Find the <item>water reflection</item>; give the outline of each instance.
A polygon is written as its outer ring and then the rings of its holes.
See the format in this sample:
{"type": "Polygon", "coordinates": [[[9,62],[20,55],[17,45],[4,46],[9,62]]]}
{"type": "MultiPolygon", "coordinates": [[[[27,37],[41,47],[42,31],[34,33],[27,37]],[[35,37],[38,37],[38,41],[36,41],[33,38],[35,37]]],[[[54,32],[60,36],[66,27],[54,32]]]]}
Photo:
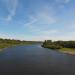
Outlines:
{"type": "Polygon", "coordinates": [[[9,48],[3,52],[1,53],[0,54],[0,75],[75,75],[75,56],[61,53],[56,51],[42,48],[40,45],[28,45],[26,46],[20,46],[9,48]]]}

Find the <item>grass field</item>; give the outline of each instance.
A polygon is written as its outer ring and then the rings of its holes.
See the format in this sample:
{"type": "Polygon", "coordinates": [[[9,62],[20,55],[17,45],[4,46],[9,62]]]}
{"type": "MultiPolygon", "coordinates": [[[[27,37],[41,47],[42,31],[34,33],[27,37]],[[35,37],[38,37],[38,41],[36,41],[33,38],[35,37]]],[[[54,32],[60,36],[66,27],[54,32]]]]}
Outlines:
{"type": "Polygon", "coordinates": [[[1,45],[0,43],[0,51],[2,51],[6,48],[12,47],[13,46],[17,46],[13,44],[2,43],[1,45]]]}

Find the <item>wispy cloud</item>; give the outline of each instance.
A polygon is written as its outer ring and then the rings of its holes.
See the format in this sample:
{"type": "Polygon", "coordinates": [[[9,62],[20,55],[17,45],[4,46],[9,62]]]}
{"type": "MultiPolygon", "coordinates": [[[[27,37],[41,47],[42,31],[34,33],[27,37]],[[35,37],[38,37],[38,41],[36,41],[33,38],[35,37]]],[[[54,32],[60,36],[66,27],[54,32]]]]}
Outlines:
{"type": "Polygon", "coordinates": [[[55,23],[56,23],[56,19],[52,16],[49,14],[45,12],[42,12],[38,14],[37,17],[40,24],[46,25],[50,24],[48,25],[55,23]]]}
{"type": "Polygon", "coordinates": [[[15,15],[16,14],[16,10],[18,5],[18,0],[8,0],[4,1],[5,6],[6,4],[6,9],[7,9],[9,14],[8,15],[5,19],[7,22],[10,22],[15,15]]]}
{"type": "Polygon", "coordinates": [[[64,3],[68,3],[72,0],[64,0],[64,3]]]}
{"type": "Polygon", "coordinates": [[[51,25],[56,23],[57,21],[57,20],[54,15],[55,15],[55,13],[53,9],[46,5],[43,7],[42,6],[39,12],[39,10],[34,14],[36,15],[32,15],[28,16],[29,20],[28,22],[24,24],[24,28],[25,27],[27,26],[30,30],[31,28],[31,31],[40,31],[41,29],[41,31],[46,29],[47,28],[51,25]]]}
{"type": "Polygon", "coordinates": [[[47,35],[52,35],[53,33],[53,35],[58,33],[60,31],[53,29],[55,30],[46,30],[41,32],[41,34],[47,36],[45,35],[49,36],[47,35]]]}
{"type": "Polygon", "coordinates": [[[29,16],[30,21],[24,24],[24,26],[28,26],[29,27],[34,24],[37,20],[37,19],[32,16],[29,16]]]}
{"type": "MultiPolygon", "coordinates": [[[[31,15],[27,17],[29,18],[29,22],[25,23],[24,26],[25,28],[27,27],[29,29],[30,32],[36,33],[36,36],[35,35],[32,37],[32,39],[35,38],[35,40],[40,38],[39,37],[43,38],[44,41],[45,39],[49,39],[50,35],[54,35],[54,34],[57,34],[59,32],[56,30],[55,29],[49,30],[49,27],[52,26],[52,24],[55,24],[57,22],[57,18],[56,19],[54,15],[55,15],[54,9],[51,6],[50,7],[48,5],[44,5],[44,7],[42,6],[41,9],[38,10],[38,11],[36,11],[35,15],[31,15]],[[41,35],[43,35],[41,36],[41,35]],[[44,37],[46,37],[44,38],[44,37]],[[40,10],[40,11],[39,10],[40,10]],[[36,37],[37,36],[37,37],[36,37]]],[[[42,39],[41,39],[42,40],[42,39]]]]}
{"type": "Polygon", "coordinates": [[[70,24],[69,22],[69,27],[73,29],[75,29],[75,22],[71,22],[70,24]]]}
{"type": "Polygon", "coordinates": [[[58,8],[56,9],[61,9],[65,7],[65,5],[66,5],[72,1],[73,0],[54,0],[53,6],[56,6],[58,8]]]}
{"type": "Polygon", "coordinates": [[[65,3],[65,4],[70,2],[72,0],[56,0],[56,2],[61,3],[65,3]]]}
{"type": "Polygon", "coordinates": [[[32,31],[39,31],[40,29],[45,29],[48,28],[52,24],[56,23],[56,19],[48,15],[42,13],[37,15],[36,18],[33,18],[30,21],[24,24],[25,27],[31,28],[32,31]],[[42,27],[43,26],[43,27],[42,27]],[[42,27],[42,28],[41,27],[42,27]]]}
{"type": "Polygon", "coordinates": [[[52,29],[54,30],[47,30],[51,24],[56,23],[56,20],[48,16],[40,14],[40,16],[38,16],[36,20],[35,18],[29,22],[24,24],[24,27],[26,27],[30,30],[28,31],[41,35],[47,36],[51,34],[57,33],[57,30],[52,29]]]}
{"type": "Polygon", "coordinates": [[[34,0],[36,1],[32,0],[27,0],[29,1],[25,0],[0,0],[0,4],[2,2],[5,4],[0,5],[0,9],[1,7],[0,11],[2,11],[0,15],[1,19],[0,25],[4,27],[0,27],[1,28],[0,31],[3,31],[3,28],[5,33],[9,33],[9,34],[3,35],[1,33],[1,36],[6,37],[16,37],[14,38],[18,37],[20,39],[36,40],[42,40],[49,39],[56,40],[60,40],[64,39],[62,40],[74,39],[75,35],[74,36],[75,32],[74,34],[75,28],[75,2],[74,4],[75,1],[73,0],[34,0]],[[9,26],[6,28],[2,25],[6,25],[4,24],[11,24],[11,26],[9,26]],[[10,34],[10,32],[15,32],[13,33],[18,32],[15,34],[19,34],[17,35],[13,34],[13,35],[11,34],[13,36],[8,35],[10,34]],[[16,17],[17,20],[12,20],[16,17]],[[18,30],[15,29],[19,28],[18,29],[18,30]],[[72,1],[73,1],[74,1],[73,3],[72,1]],[[18,7],[18,11],[17,9],[18,7]],[[17,16],[16,14],[17,12],[17,16]],[[11,22],[13,23],[10,23],[11,22]],[[71,32],[73,33],[70,33],[71,32]]]}

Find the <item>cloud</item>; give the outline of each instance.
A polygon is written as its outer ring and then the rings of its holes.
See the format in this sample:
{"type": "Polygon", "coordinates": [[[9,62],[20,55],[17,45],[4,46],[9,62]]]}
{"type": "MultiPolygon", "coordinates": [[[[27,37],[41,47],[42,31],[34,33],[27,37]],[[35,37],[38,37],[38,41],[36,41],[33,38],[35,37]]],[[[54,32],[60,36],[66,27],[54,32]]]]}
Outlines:
{"type": "Polygon", "coordinates": [[[75,40],[75,34],[74,36],[75,32],[68,32],[66,33],[65,33],[62,35],[58,37],[56,37],[58,41],[59,40],[75,40]]]}
{"type": "Polygon", "coordinates": [[[55,0],[53,4],[53,7],[54,5],[57,9],[61,9],[65,7],[65,5],[66,5],[72,1],[73,0],[55,0]]]}
{"type": "Polygon", "coordinates": [[[72,0],[64,0],[65,3],[68,3],[72,0]]]}
{"type": "Polygon", "coordinates": [[[58,32],[58,30],[44,30],[46,31],[41,31],[42,36],[43,35],[47,35],[48,37],[48,35],[57,34],[58,32]]]}
{"type": "Polygon", "coordinates": [[[10,39],[14,39],[15,35],[14,37],[11,35],[7,33],[6,34],[2,32],[0,34],[0,38],[4,38],[5,40],[5,38],[9,39],[10,37],[10,39]]]}
{"type": "Polygon", "coordinates": [[[57,3],[65,3],[65,4],[70,2],[72,0],[56,0],[57,3]]]}
{"type": "Polygon", "coordinates": [[[37,21],[37,19],[32,16],[29,16],[30,21],[24,24],[24,26],[29,26],[29,27],[37,21]]]}
{"type": "Polygon", "coordinates": [[[71,22],[73,23],[69,23],[69,27],[73,29],[75,29],[75,22],[71,22]]]}
{"type": "Polygon", "coordinates": [[[71,21],[67,21],[69,22],[65,25],[68,26],[68,29],[74,31],[75,29],[75,20],[73,19],[69,20],[71,21]]]}
{"type": "Polygon", "coordinates": [[[55,15],[56,13],[54,9],[50,4],[49,6],[46,2],[44,5],[40,6],[40,8],[36,9],[38,8],[34,8],[33,7],[34,11],[33,10],[34,14],[28,14],[31,15],[27,17],[30,19],[27,23],[23,24],[25,25],[23,26],[28,25],[32,26],[30,25],[35,26],[43,26],[50,25],[56,23],[57,19],[56,20],[55,15]]]}
{"type": "Polygon", "coordinates": [[[42,12],[40,13],[36,16],[39,22],[39,23],[45,25],[43,24],[47,25],[50,24],[48,25],[55,23],[56,23],[56,19],[52,16],[49,14],[45,12],[42,12]]]}
{"type": "Polygon", "coordinates": [[[13,14],[9,14],[5,19],[5,21],[10,22],[11,21],[13,16],[15,16],[13,14]]]}
{"type": "Polygon", "coordinates": [[[6,9],[7,9],[9,14],[8,15],[5,19],[7,22],[10,22],[14,16],[15,16],[18,4],[18,0],[7,0],[5,1],[4,2],[5,6],[6,4],[6,9]]]}
{"type": "Polygon", "coordinates": [[[41,40],[39,41],[50,40],[54,40],[52,41],[59,40],[65,40],[66,41],[71,40],[75,40],[75,34],[74,36],[75,32],[67,32],[69,33],[65,33],[57,36],[58,35],[52,36],[51,34],[49,35],[46,34],[46,35],[32,36],[31,38],[26,38],[27,40],[31,40],[36,41],[37,39],[37,41],[41,40]]]}
{"type": "Polygon", "coordinates": [[[35,15],[35,19],[34,17],[29,21],[30,22],[23,24],[27,26],[32,25],[35,23],[36,24],[42,25],[46,25],[50,24],[48,25],[55,23],[56,23],[56,19],[51,16],[50,16],[47,14],[42,12],[42,13],[35,15]]]}
{"type": "Polygon", "coordinates": [[[56,19],[54,19],[54,18],[42,13],[41,14],[36,16],[36,18],[33,17],[30,21],[24,24],[24,27],[28,27],[28,28],[32,30],[30,31],[39,31],[47,28],[52,24],[56,23],[56,19]]]}
{"type": "Polygon", "coordinates": [[[40,9],[36,11],[34,15],[30,15],[30,16],[28,16],[29,21],[26,22],[24,25],[25,28],[29,29],[30,32],[32,32],[33,34],[36,34],[30,38],[32,38],[32,41],[34,39],[34,40],[40,40],[40,38],[43,38],[43,39],[41,39],[41,40],[49,39],[50,36],[58,33],[58,30],[53,29],[49,30],[49,27],[52,26],[52,24],[55,24],[57,22],[58,19],[57,18],[55,18],[55,14],[56,12],[54,10],[51,6],[46,5],[42,6],[40,9]],[[41,35],[43,35],[41,36],[41,35]],[[36,35],[36,36],[35,35],[36,35]],[[45,37],[45,38],[44,38],[45,37]]]}
{"type": "Polygon", "coordinates": [[[50,11],[47,6],[47,10],[45,7],[45,10],[37,11],[38,12],[34,15],[30,15],[29,18],[28,16],[29,20],[28,22],[24,24],[24,28],[25,27],[29,28],[32,33],[32,31],[35,32],[41,31],[46,29],[51,25],[56,23],[57,22],[57,18],[56,20],[55,15],[54,17],[52,12],[54,11],[50,11]]]}

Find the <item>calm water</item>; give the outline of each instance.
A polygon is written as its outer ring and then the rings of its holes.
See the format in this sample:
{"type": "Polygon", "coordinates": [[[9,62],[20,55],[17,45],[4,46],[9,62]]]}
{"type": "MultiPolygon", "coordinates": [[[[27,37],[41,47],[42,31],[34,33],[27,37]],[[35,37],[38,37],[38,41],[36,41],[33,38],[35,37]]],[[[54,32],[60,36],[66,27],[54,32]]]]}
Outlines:
{"type": "Polygon", "coordinates": [[[75,56],[61,53],[56,51],[42,48],[40,45],[31,45],[27,46],[19,46],[6,49],[5,51],[0,53],[0,75],[75,75],[75,56]]]}

